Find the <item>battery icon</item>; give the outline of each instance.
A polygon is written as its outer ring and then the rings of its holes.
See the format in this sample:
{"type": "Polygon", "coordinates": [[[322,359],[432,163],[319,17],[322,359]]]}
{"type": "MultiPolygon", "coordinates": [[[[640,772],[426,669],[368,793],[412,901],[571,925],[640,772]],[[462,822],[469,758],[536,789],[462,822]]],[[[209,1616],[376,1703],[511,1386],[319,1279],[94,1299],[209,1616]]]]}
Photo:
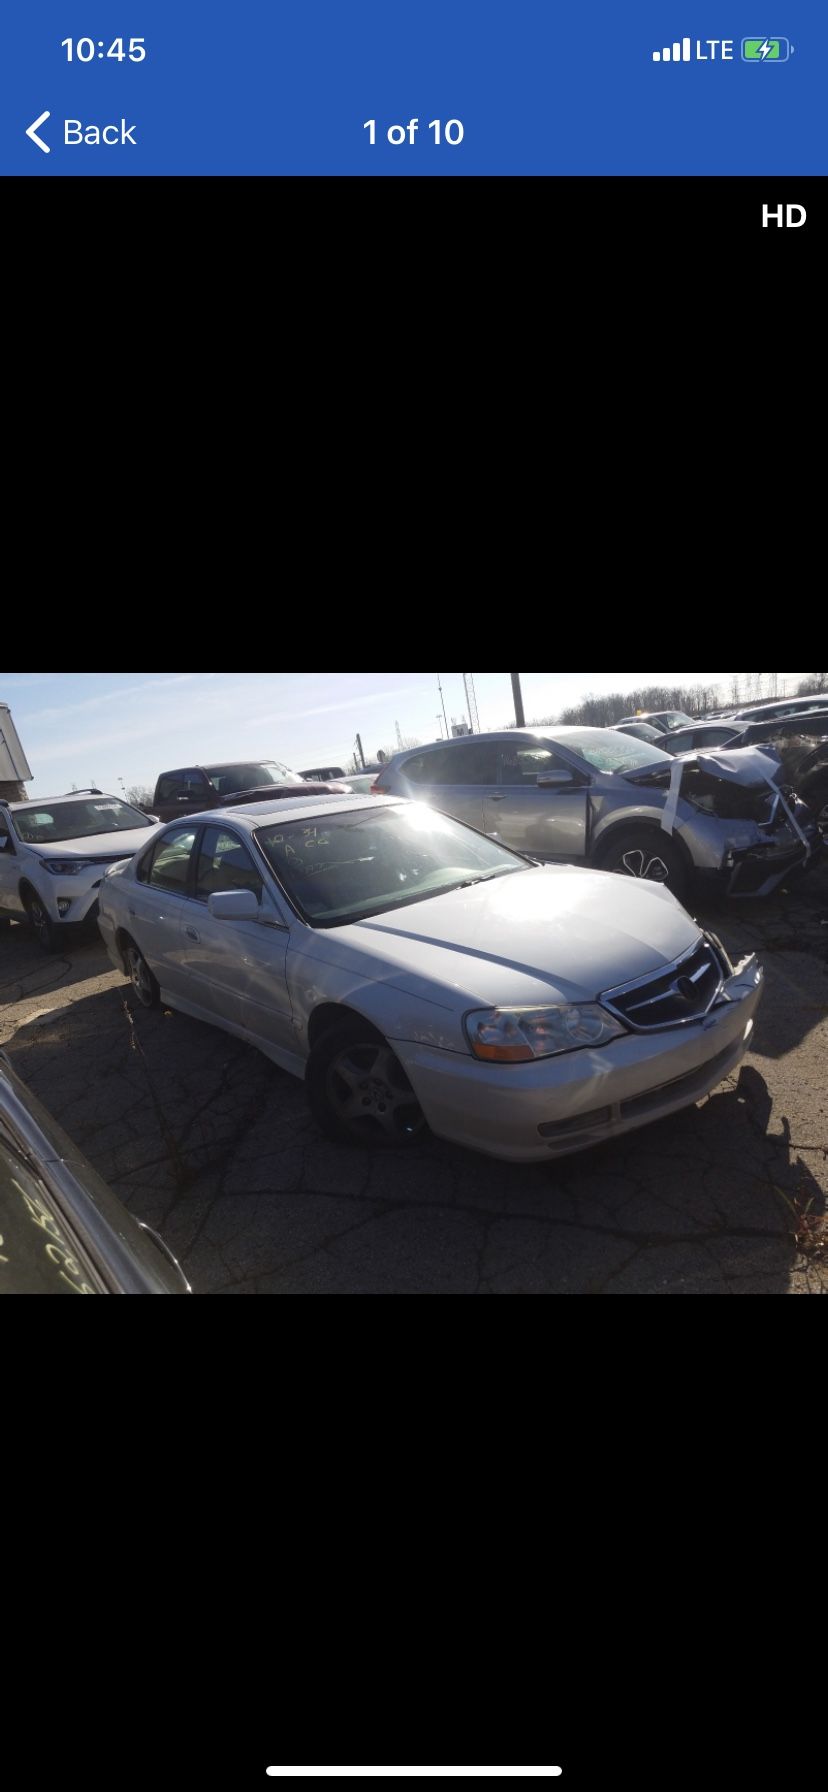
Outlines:
{"type": "Polygon", "coordinates": [[[759,63],[766,62],[784,62],[789,59],[791,52],[790,41],[785,37],[750,37],[742,40],[742,59],[747,62],[759,63]]]}

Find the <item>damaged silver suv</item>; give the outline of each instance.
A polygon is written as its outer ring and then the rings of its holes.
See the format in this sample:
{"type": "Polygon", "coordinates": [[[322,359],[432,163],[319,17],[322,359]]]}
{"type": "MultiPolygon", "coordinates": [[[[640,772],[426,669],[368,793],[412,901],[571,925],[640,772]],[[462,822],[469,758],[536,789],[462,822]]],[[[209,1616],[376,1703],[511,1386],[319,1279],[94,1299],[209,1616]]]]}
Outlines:
{"type": "Polygon", "coordinates": [[[539,732],[515,731],[456,740],[396,756],[383,770],[374,787],[376,794],[403,796],[428,803],[496,838],[515,851],[541,860],[581,864],[665,884],[682,900],[694,871],[735,896],[768,896],[796,868],[813,862],[823,843],[812,811],[785,784],[780,762],[757,749],[694,753],[675,759],[658,747],[610,729],[556,727],[539,732]]]}

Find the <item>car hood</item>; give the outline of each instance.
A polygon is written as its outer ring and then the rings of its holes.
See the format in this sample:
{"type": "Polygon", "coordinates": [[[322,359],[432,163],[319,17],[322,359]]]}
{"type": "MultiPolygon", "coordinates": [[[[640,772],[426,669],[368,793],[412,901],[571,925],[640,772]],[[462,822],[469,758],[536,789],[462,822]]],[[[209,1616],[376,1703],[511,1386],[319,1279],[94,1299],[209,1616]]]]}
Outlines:
{"type": "Polygon", "coordinates": [[[130,858],[147,844],[153,833],[153,826],[145,828],[76,839],[32,845],[31,849],[41,858],[66,859],[77,857],[86,859],[107,860],[130,858]]]}
{"type": "Polygon", "coordinates": [[[664,887],[609,874],[565,867],[542,867],[439,897],[316,936],[326,942],[321,954],[351,971],[461,1011],[471,1006],[592,1000],[604,990],[652,973],[692,949],[699,939],[699,928],[664,887]]]}
{"type": "MultiPolygon", "coordinates": [[[[717,749],[697,749],[676,756],[673,762],[687,769],[695,765],[702,771],[730,784],[754,789],[767,782],[768,776],[775,778],[780,768],[771,748],[729,746],[717,749]]],[[[660,765],[624,775],[629,782],[636,784],[655,782],[669,783],[673,767],[660,765]]]]}

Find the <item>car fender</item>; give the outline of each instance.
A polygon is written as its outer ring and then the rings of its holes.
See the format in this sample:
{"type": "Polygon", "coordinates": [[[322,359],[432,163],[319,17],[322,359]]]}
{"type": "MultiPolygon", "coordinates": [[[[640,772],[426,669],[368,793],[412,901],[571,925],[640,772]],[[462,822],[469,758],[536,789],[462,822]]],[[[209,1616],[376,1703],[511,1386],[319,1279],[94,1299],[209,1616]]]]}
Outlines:
{"type": "MultiPolygon", "coordinates": [[[[596,826],[592,836],[590,855],[591,862],[599,869],[602,858],[614,839],[635,827],[649,830],[654,834],[661,833],[662,821],[661,811],[637,807],[623,815],[611,814],[596,826]]],[[[691,869],[694,863],[693,855],[679,831],[674,836],[675,843],[691,869]]],[[[685,805],[688,811],[688,821],[692,818],[689,806],[685,805]]]]}
{"type": "Polygon", "coordinates": [[[457,1052],[466,1052],[460,1006],[442,1005],[432,991],[431,999],[397,987],[391,979],[364,974],[356,954],[354,964],[347,964],[345,953],[340,961],[322,960],[306,944],[291,940],[287,958],[287,979],[297,1038],[297,1049],[307,1057],[311,1050],[312,1015],[324,1006],[337,1005],[363,1019],[390,1041],[403,1040],[457,1052]]]}

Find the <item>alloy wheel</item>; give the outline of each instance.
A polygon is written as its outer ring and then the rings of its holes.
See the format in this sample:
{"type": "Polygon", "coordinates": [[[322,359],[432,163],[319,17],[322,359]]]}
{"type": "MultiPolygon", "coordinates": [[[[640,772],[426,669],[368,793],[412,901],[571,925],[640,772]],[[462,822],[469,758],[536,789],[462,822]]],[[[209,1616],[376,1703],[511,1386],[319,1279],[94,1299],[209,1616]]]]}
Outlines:
{"type": "Polygon", "coordinates": [[[646,852],[642,849],[635,849],[625,853],[621,859],[619,869],[623,874],[664,884],[669,881],[670,872],[668,867],[659,855],[646,852]]]}
{"type": "Polygon", "coordinates": [[[28,908],[29,918],[34,931],[40,943],[45,946],[50,946],[52,938],[52,925],[45,909],[39,899],[32,897],[29,901],[28,908]]]}
{"type": "Polygon", "coordinates": [[[329,1102],[340,1121],[356,1136],[368,1139],[379,1134],[398,1141],[415,1136],[425,1129],[425,1119],[413,1090],[398,1060],[388,1046],[378,1043],[346,1045],[328,1067],[326,1082],[329,1102]]]}

